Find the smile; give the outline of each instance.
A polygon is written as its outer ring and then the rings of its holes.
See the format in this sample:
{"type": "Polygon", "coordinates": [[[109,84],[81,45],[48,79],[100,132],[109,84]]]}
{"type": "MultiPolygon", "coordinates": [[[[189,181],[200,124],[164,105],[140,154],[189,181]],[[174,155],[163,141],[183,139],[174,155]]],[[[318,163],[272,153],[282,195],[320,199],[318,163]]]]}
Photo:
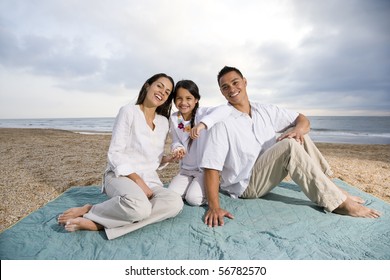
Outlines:
{"type": "Polygon", "coordinates": [[[233,93],[228,96],[231,98],[236,96],[240,93],[239,92],[235,92],[237,93],[233,93]]]}

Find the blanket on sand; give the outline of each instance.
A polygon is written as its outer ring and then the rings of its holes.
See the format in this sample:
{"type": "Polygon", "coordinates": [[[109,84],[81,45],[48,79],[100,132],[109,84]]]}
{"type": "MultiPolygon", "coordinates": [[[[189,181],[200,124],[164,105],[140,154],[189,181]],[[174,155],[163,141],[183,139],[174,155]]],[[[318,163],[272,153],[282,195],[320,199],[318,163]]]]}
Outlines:
{"type": "Polygon", "coordinates": [[[83,205],[87,203],[95,204],[107,199],[98,186],[78,187],[71,188],[55,199],[0,234],[0,256],[1,260],[14,259],[42,259],[47,260],[58,259],[65,260],[70,259],[79,260],[100,259],[167,260],[176,259],[183,260],[230,259],[251,260],[255,259],[290,260],[304,259],[308,260],[347,259],[390,259],[390,204],[350,186],[340,180],[335,180],[336,184],[354,195],[358,195],[366,200],[366,205],[382,212],[382,217],[375,219],[354,218],[326,212],[308,200],[294,182],[283,182],[264,198],[246,200],[236,199],[220,194],[221,205],[236,217],[232,220],[226,219],[223,227],[209,228],[202,222],[206,208],[185,205],[183,211],[176,217],[146,227],[113,240],[107,240],[104,231],[95,232],[81,231],[70,233],[65,231],[63,227],[57,224],[57,216],[68,208],[83,205]]]}

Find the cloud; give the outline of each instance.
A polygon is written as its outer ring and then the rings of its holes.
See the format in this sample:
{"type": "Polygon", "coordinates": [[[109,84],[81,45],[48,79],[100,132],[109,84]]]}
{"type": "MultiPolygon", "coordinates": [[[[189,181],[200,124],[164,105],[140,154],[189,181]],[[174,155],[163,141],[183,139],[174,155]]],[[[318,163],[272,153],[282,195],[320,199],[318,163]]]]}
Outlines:
{"type": "MultiPolygon", "coordinates": [[[[217,72],[225,65],[238,66],[248,79],[248,90],[251,98],[262,102],[273,103],[294,109],[312,113],[337,114],[342,110],[347,113],[390,114],[389,86],[390,63],[388,56],[390,49],[390,22],[387,16],[390,12],[389,1],[366,1],[360,0],[338,1],[254,1],[199,1],[156,0],[136,1],[72,0],[66,1],[19,1],[3,0],[0,4],[0,68],[9,73],[23,73],[24,79],[50,82],[42,89],[55,88],[61,90],[61,94],[105,95],[108,103],[110,97],[137,93],[144,80],[158,72],[166,72],[177,81],[181,79],[193,79],[202,91],[202,105],[215,105],[224,101],[219,91],[216,80],[217,72]]],[[[13,94],[25,95],[14,87],[13,94]]],[[[9,107],[13,105],[0,102],[9,107]]]]}

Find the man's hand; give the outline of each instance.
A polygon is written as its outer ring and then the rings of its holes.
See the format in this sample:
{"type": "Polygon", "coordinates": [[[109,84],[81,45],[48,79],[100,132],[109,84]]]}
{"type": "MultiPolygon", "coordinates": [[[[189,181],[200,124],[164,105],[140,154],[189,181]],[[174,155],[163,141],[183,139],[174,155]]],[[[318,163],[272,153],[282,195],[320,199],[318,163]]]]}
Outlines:
{"type": "Polygon", "coordinates": [[[297,130],[292,130],[283,134],[279,137],[277,139],[278,142],[286,138],[290,139],[294,139],[301,144],[305,143],[304,142],[304,134],[297,130]]]}
{"type": "Polygon", "coordinates": [[[206,212],[205,219],[205,224],[209,226],[210,227],[219,226],[223,226],[224,224],[224,217],[226,217],[230,219],[234,219],[234,216],[229,212],[221,208],[217,208],[215,209],[210,209],[206,212]]]}
{"type": "Polygon", "coordinates": [[[304,142],[304,135],[310,132],[310,122],[308,118],[301,114],[299,114],[295,121],[295,126],[290,130],[289,130],[283,134],[278,138],[277,137],[277,141],[280,141],[286,138],[290,139],[294,139],[301,144],[305,143],[304,142]]]}

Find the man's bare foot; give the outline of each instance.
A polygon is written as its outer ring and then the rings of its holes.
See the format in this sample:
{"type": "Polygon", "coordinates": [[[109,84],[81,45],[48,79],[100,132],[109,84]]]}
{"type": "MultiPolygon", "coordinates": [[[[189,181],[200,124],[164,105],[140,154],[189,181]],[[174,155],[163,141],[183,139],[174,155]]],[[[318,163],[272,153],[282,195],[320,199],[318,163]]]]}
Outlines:
{"type": "Polygon", "coordinates": [[[365,199],[364,201],[361,197],[355,196],[351,196],[353,195],[348,194],[351,199],[356,202],[360,204],[364,204],[365,203],[365,199]]]}
{"type": "Polygon", "coordinates": [[[342,188],[340,187],[338,187],[346,196],[351,198],[354,201],[360,204],[364,204],[366,202],[363,199],[357,196],[354,196],[350,194],[342,188]]]}
{"type": "Polygon", "coordinates": [[[74,218],[81,217],[85,214],[89,212],[89,211],[92,207],[92,205],[87,204],[81,207],[77,207],[71,208],[67,210],[63,213],[58,216],[58,223],[61,224],[66,224],[67,221],[74,218]]]}
{"type": "Polygon", "coordinates": [[[379,211],[372,209],[366,207],[353,200],[350,196],[347,196],[347,199],[337,208],[333,211],[335,213],[344,215],[348,215],[353,217],[374,218],[378,218],[382,215],[379,211]]]}
{"type": "Polygon", "coordinates": [[[65,229],[70,232],[73,232],[78,230],[82,230],[97,231],[103,228],[101,225],[94,222],[88,219],[80,217],[76,217],[78,218],[68,220],[65,225],[65,229]]]}

